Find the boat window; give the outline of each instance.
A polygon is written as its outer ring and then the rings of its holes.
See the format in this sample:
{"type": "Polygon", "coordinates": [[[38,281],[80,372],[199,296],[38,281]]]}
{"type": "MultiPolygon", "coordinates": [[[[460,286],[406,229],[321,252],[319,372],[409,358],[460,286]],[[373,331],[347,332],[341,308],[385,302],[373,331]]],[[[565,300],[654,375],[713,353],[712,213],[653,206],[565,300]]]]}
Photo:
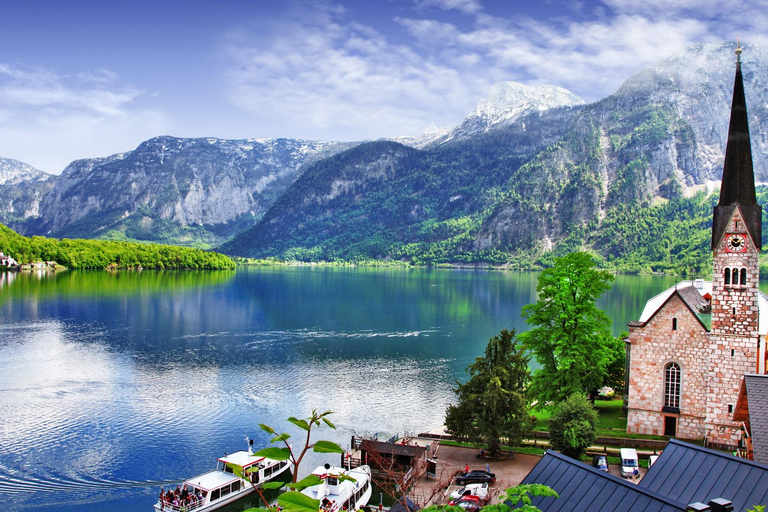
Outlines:
{"type": "Polygon", "coordinates": [[[233,468],[227,465],[224,470],[228,473],[234,473],[234,472],[233,468]]]}
{"type": "Polygon", "coordinates": [[[236,492],[239,491],[241,486],[241,482],[240,481],[236,481],[231,484],[231,488],[232,492],[236,492]]]}
{"type": "Polygon", "coordinates": [[[230,494],[230,486],[228,485],[221,487],[221,496],[223,497],[229,494],[230,494]]]}
{"type": "Polygon", "coordinates": [[[338,479],[335,477],[329,476],[327,479],[327,484],[333,486],[338,485],[338,479]]]}
{"type": "Polygon", "coordinates": [[[264,472],[264,476],[267,477],[271,475],[273,471],[273,467],[270,466],[270,467],[265,468],[264,472]]]}
{"type": "Polygon", "coordinates": [[[220,495],[220,491],[219,489],[215,489],[211,491],[211,501],[213,501],[219,499],[220,495]]]}

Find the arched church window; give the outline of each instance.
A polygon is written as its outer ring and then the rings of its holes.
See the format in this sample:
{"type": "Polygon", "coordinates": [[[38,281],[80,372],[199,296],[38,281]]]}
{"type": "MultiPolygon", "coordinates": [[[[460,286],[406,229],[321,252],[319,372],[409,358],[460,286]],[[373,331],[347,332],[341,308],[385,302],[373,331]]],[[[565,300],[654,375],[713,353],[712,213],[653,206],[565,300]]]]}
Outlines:
{"type": "Polygon", "coordinates": [[[739,283],[739,271],[737,268],[733,268],[732,271],[732,276],[731,281],[733,285],[738,285],[739,283]]]}
{"type": "Polygon", "coordinates": [[[673,362],[666,365],[664,371],[664,407],[680,408],[681,384],[681,373],[680,366],[676,363],[673,362]]]}
{"type": "Polygon", "coordinates": [[[742,286],[746,285],[747,277],[747,270],[746,268],[742,268],[740,274],[740,282],[742,286]]]}
{"type": "Polygon", "coordinates": [[[730,268],[725,268],[724,271],[724,284],[726,285],[730,285],[731,280],[730,282],[731,273],[730,268]]]}

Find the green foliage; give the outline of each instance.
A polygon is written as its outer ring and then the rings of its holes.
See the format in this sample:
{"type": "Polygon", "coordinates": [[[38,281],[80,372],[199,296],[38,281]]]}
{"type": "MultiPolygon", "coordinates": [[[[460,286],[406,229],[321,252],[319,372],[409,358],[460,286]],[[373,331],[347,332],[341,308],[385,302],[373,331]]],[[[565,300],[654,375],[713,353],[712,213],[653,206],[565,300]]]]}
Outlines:
{"type": "MultiPolygon", "coordinates": [[[[312,429],[321,427],[321,422],[333,430],[337,427],[327,418],[333,411],[327,411],[319,413],[314,408],[311,415],[305,419],[290,417],[288,421],[306,432],[306,440],[298,456],[294,451],[293,446],[287,442],[291,436],[287,433],[277,434],[276,430],[267,424],[259,424],[263,430],[272,435],[276,435],[270,442],[286,445],[282,448],[270,447],[258,451],[256,455],[283,460],[290,459],[294,466],[293,484],[296,484],[298,476],[298,468],[307,451],[311,448],[318,453],[344,453],[343,449],[337,444],[330,441],[317,441],[312,444],[311,437],[312,429]]],[[[289,512],[301,512],[295,511],[289,509],[289,512]]]]}
{"type": "Polygon", "coordinates": [[[598,413],[584,394],[574,393],[558,405],[552,415],[549,428],[551,446],[562,453],[578,460],[585,451],[597,438],[598,413]]]}
{"type": "Polygon", "coordinates": [[[486,348],[484,357],[479,357],[465,369],[470,378],[465,384],[458,383],[454,390],[458,397],[458,404],[448,406],[446,413],[446,426],[448,431],[458,436],[467,438],[478,445],[485,444],[493,454],[500,449],[500,444],[502,437],[512,446],[517,446],[522,442],[523,436],[530,432],[531,425],[526,392],[530,375],[528,367],[529,359],[516,344],[514,331],[503,330],[496,336],[490,339],[486,348]]]}
{"type": "Polygon", "coordinates": [[[606,314],[595,306],[595,302],[610,286],[613,276],[606,271],[597,269],[593,258],[585,252],[576,252],[555,260],[554,267],[545,270],[540,274],[537,286],[538,299],[536,303],[524,306],[522,314],[532,329],[520,335],[521,341],[527,350],[533,353],[541,367],[534,373],[531,393],[543,402],[559,402],[575,392],[595,392],[607,381],[609,364],[617,358],[623,356],[623,345],[612,337],[610,321],[606,314]]]}
{"type": "Polygon", "coordinates": [[[43,261],[54,261],[70,269],[126,269],[139,267],[149,269],[191,269],[196,270],[235,269],[235,264],[231,259],[221,254],[183,247],[110,241],[55,239],[37,236],[25,237],[16,233],[0,224],[0,251],[10,255],[22,264],[43,261]]]}
{"type": "Polygon", "coordinates": [[[764,505],[755,505],[754,508],[749,509],[748,508],[746,512],[765,512],[766,508],[766,506],[764,505]]]}
{"type": "Polygon", "coordinates": [[[540,509],[532,505],[531,496],[546,497],[551,497],[558,498],[559,496],[553,489],[548,486],[540,484],[523,484],[506,489],[504,498],[501,499],[502,503],[509,501],[513,506],[522,501],[523,506],[516,510],[537,511],[540,509]]]}

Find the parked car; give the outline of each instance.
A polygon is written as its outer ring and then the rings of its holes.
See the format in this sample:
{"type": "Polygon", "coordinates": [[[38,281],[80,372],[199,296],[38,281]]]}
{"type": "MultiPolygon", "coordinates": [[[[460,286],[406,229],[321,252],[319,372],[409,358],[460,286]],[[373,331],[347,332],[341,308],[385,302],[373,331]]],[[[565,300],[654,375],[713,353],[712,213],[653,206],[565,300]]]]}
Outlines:
{"type": "Polygon", "coordinates": [[[479,511],[482,507],[485,502],[476,496],[467,495],[451,501],[449,503],[450,506],[456,506],[461,507],[469,511],[479,511]]]}
{"type": "Polygon", "coordinates": [[[609,472],[607,460],[605,455],[594,455],[592,461],[592,465],[596,468],[600,470],[605,472],[609,472]]]}
{"type": "Polygon", "coordinates": [[[489,485],[486,481],[481,483],[469,484],[460,488],[449,495],[452,500],[458,499],[464,496],[476,496],[482,500],[488,499],[489,485]]]}
{"type": "Polygon", "coordinates": [[[639,469],[638,456],[636,450],[632,448],[620,448],[621,466],[621,470],[620,472],[622,477],[630,478],[637,475],[639,469]]]}
{"type": "Polygon", "coordinates": [[[495,474],[482,470],[475,470],[458,474],[455,478],[457,485],[465,485],[469,483],[481,483],[485,482],[489,484],[495,482],[495,474]]]}

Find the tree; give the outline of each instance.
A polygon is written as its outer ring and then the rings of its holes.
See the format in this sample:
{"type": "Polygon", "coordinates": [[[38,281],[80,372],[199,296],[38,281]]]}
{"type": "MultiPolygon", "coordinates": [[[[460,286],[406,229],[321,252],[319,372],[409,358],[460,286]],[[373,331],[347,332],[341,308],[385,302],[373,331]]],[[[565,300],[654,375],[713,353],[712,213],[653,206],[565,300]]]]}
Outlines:
{"type": "Polygon", "coordinates": [[[583,394],[575,393],[559,404],[551,416],[549,428],[551,447],[572,458],[579,459],[584,452],[597,438],[597,432],[598,414],[591,402],[583,394]]]}
{"type": "MultiPolygon", "coordinates": [[[[282,510],[289,512],[315,512],[319,509],[320,501],[298,492],[302,489],[322,483],[321,479],[311,474],[297,482],[299,465],[310,447],[315,453],[344,453],[343,449],[336,443],[329,441],[311,441],[312,428],[321,426],[321,421],[327,426],[335,430],[335,425],[326,417],[333,413],[329,410],[319,414],[315,408],[308,419],[300,419],[289,416],[288,421],[306,432],[306,438],[303,446],[298,456],[294,453],[292,444],[288,442],[291,437],[288,433],[277,434],[276,430],[266,424],[260,424],[261,429],[275,436],[270,442],[284,445],[284,447],[269,447],[258,451],[253,455],[276,460],[290,460],[294,466],[292,483],[288,486],[295,490],[281,494],[278,498],[278,502],[282,510]]],[[[242,468],[233,468],[238,476],[244,478],[242,468]]],[[[253,512],[261,509],[256,508],[247,510],[244,512],[253,512]]],[[[263,484],[264,488],[270,488],[270,482],[263,484]]]]}
{"type": "Polygon", "coordinates": [[[479,357],[465,369],[470,378],[465,384],[458,383],[454,391],[458,397],[458,404],[448,406],[446,413],[446,426],[449,432],[468,439],[477,445],[484,443],[492,453],[499,452],[502,437],[512,446],[519,445],[524,435],[532,428],[526,391],[530,378],[529,359],[517,345],[514,331],[504,330],[488,341],[484,357],[479,357]]]}
{"type": "Polygon", "coordinates": [[[521,314],[533,328],[519,336],[523,345],[534,354],[537,361],[541,366],[534,374],[531,389],[532,394],[545,402],[558,402],[575,392],[593,393],[602,386],[607,377],[606,368],[615,357],[617,344],[610,331],[611,324],[606,314],[595,306],[595,302],[609,287],[613,277],[609,272],[597,269],[591,256],[583,252],[575,252],[555,260],[554,266],[541,272],[537,286],[538,299],[536,303],[525,306],[521,314]]]}

